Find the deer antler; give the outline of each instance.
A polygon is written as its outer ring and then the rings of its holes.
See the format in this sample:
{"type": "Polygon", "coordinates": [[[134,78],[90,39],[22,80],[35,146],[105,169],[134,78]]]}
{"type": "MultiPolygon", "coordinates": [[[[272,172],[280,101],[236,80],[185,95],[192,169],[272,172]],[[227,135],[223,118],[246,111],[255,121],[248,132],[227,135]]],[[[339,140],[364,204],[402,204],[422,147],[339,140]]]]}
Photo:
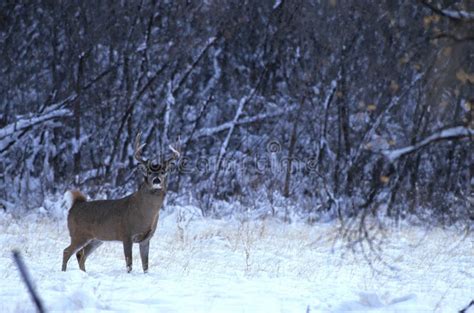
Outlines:
{"type": "Polygon", "coordinates": [[[173,152],[173,159],[176,159],[180,157],[180,152],[171,145],[169,145],[170,150],[173,152]]]}
{"type": "Polygon", "coordinates": [[[173,152],[173,158],[172,156],[171,160],[175,160],[179,158],[180,156],[180,150],[179,152],[180,148],[179,144],[180,142],[180,137],[178,137],[176,148],[175,148],[171,145],[169,145],[170,150],[173,152]]]}
{"type": "Polygon", "coordinates": [[[139,132],[136,137],[135,142],[135,149],[134,156],[136,160],[140,163],[146,164],[145,163],[147,162],[142,158],[141,153],[141,152],[143,148],[146,144],[145,143],[140,145],[141,133],[142,132],[139,132]]]}

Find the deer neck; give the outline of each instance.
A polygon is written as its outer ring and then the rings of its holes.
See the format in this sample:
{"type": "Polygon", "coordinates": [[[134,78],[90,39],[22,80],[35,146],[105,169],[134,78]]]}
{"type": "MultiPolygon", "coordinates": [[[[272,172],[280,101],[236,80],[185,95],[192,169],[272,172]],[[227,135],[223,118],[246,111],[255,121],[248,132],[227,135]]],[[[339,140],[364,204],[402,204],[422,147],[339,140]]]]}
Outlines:
{"type": "Polygon", "coordinates": [[[153,215],[157,213],[162,205],[166,194],[166,189],[152,190],[146,187],[143,183],[135,194],[134,197],[138,203],[137,207],[141,212],[142,210],[144,215],[149,215],[149,214],[153,215]]]}

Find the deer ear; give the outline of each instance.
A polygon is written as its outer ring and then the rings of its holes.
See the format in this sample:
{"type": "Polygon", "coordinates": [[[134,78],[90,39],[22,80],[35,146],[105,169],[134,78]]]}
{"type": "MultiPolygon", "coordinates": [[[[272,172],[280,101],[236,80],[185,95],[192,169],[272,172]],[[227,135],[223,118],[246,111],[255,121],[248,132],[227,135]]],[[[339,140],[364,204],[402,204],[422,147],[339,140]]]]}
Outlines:
{"type": "Polygon", "coordinates": [[[139,165],[139,169],[145,177],[146,176],[147,176],[148,173],[147,168],[144,164],[140,163],[139,165]]]}

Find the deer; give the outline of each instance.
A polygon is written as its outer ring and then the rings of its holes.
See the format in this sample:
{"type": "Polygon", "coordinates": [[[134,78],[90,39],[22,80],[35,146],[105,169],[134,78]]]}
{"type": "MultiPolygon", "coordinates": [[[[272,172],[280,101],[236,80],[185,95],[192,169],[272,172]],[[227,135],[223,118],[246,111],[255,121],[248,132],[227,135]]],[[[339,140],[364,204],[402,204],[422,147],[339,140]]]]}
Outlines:
{"type": "Polygon", "coordinates": [[[150,160],[146,160],[140,155],[145,144],[140,144],[141,133],[137,133],[134,146],[134,158],[138,163],[138,167],[143,177],[143,181],[137,191],[123,198],[119,199],[88,201],[85,195],[78,191],[68,191],[66,195],[69,201],[69,207],[67,223],[71,241],[70,245],[64,249],[63,254],[62,271],[66,271],[68,262],[71,256],[75,254],[81,270],[85,272],[85,263],[88,257],[105,241],[122,241],[127,272],[132,272],[132,249],[133,243],[138,243],[142,265],[144,274],[148,272],[148,265],[150,240],[156,231],[159,213],[164,201],[167,189],[167,176],[173,162],[180,158],[180,151],[169,144],[172,156],[160,163],[154,163],[150,160]]]}

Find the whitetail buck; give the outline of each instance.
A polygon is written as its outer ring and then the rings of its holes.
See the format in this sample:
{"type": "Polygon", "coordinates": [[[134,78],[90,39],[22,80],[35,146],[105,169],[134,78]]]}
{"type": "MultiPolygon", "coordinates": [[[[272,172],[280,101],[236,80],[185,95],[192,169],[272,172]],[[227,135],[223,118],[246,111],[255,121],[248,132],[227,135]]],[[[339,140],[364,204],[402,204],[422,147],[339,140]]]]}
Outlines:
{"type": "Polygon", "coordinates": [[[122,199],[110,200],[87,201],[85,196],[77,191],[68,193],[70,198],[70,208],[68,216],[68,227],[72,243],[64,251],[63,256],[62,271],[66,271],[68,261],[75,252],[81,270],[85,271],[85,264],[87,257],[105,241],[119,241],[123,242],[127,271],[132,271],[132,243],[139,243],[140,253],[143,270],[146,274],[148,267],[149,242],[156,229],[159,216],[159,211],[163,203],[167,187],[167,176],[171,163],[179,157],[179,152],[170,145],[173,156],[160,164],[154,164],[150,160],[146,161],[141,157],[141,151],[145,145],[140,145],[140,134],[138,134],[135,141],[135,151],[134,155],[144,176],[144,181],[136,192],[122,199]]]}

